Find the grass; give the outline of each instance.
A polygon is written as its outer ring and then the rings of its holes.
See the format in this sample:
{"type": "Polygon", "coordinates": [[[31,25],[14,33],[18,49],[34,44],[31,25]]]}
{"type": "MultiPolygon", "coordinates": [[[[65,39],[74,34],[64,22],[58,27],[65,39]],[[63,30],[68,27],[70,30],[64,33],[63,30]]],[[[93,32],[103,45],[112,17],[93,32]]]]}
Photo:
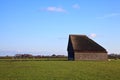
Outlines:
{"type": "Polygon", "coordinates": [[[30,60],[25,61],[17,60],[18,61],[12,60],[1,60],[0,63],[0,80],[120,80],[120,60],[104,61],[34,61],[30,60]]]}

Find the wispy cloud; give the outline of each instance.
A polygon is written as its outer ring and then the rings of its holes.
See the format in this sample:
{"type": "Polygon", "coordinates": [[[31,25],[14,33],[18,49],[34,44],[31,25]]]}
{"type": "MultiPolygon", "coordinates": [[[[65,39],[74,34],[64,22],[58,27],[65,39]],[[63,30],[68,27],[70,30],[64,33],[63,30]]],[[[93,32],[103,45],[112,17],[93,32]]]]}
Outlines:
{"type": "Polygon", "coordinates": [[[110,13],[112,14],[107,14],[100,17],[97,17],[97,19],[101,19],[113,17],[118,16],[120,16],[120,13],[110,13]]]}
{"type": "Polygon", "coordinates": [[[78,9],[80,8],[79,4],[76,4],[72,5],[73,8],[78,9]]]}
{"type": "Polygon", "coordinates": [[[94,38],[98,37],[97,36],[97,34],[93,33],[92,32],[89,36],[89,37],[94,38]]]}
{"type": "Polygon", "coordinates": [[[65,13],[66,11],[66,10],[60,7],[50,6],[51,7],[44,8],[41,10],[52,12],[61,12],[65,13]]]}

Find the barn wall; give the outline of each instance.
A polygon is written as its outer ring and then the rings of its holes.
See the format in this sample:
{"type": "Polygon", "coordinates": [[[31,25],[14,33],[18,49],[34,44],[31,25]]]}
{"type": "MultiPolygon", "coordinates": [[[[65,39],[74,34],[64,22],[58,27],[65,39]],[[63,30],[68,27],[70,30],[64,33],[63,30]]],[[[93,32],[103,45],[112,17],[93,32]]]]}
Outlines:
{"type": "Polygon", "coordinates": [[[74,54],[75,59],[73,60],[107,60],[107,53],[78,53],[78,52],[74,54]]]}
{"type": "Polygon", "coordinates": [[[74,52],[72,52],[68,51],[68,60],[74,60],[74,52]]]}

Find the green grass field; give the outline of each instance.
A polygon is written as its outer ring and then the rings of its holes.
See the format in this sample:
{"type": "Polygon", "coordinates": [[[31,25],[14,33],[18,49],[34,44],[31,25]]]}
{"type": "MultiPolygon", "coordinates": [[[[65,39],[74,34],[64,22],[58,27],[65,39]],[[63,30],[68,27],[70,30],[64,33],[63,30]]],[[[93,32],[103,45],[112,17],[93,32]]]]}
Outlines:
{"type": "Polygon", "coordinates": [[[105,61],[33,61],[29,60],[25,61],[17,60],[18,61],[12,60],[1,60],[0,63],[0,80],[120,80],[120,60],[105,61]]]}

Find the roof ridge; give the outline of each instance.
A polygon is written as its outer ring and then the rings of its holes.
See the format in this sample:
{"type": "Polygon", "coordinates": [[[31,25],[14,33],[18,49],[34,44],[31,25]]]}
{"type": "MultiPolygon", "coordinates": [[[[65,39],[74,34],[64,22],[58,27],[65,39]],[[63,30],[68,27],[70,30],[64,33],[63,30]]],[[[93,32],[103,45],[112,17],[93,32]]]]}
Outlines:
{"type": "Polygon", "coordinates": [[[88,37],[85,35],[81,34],[77,35],[79,34],[71,34],[68,36],[84,36],[88,37]]]}

